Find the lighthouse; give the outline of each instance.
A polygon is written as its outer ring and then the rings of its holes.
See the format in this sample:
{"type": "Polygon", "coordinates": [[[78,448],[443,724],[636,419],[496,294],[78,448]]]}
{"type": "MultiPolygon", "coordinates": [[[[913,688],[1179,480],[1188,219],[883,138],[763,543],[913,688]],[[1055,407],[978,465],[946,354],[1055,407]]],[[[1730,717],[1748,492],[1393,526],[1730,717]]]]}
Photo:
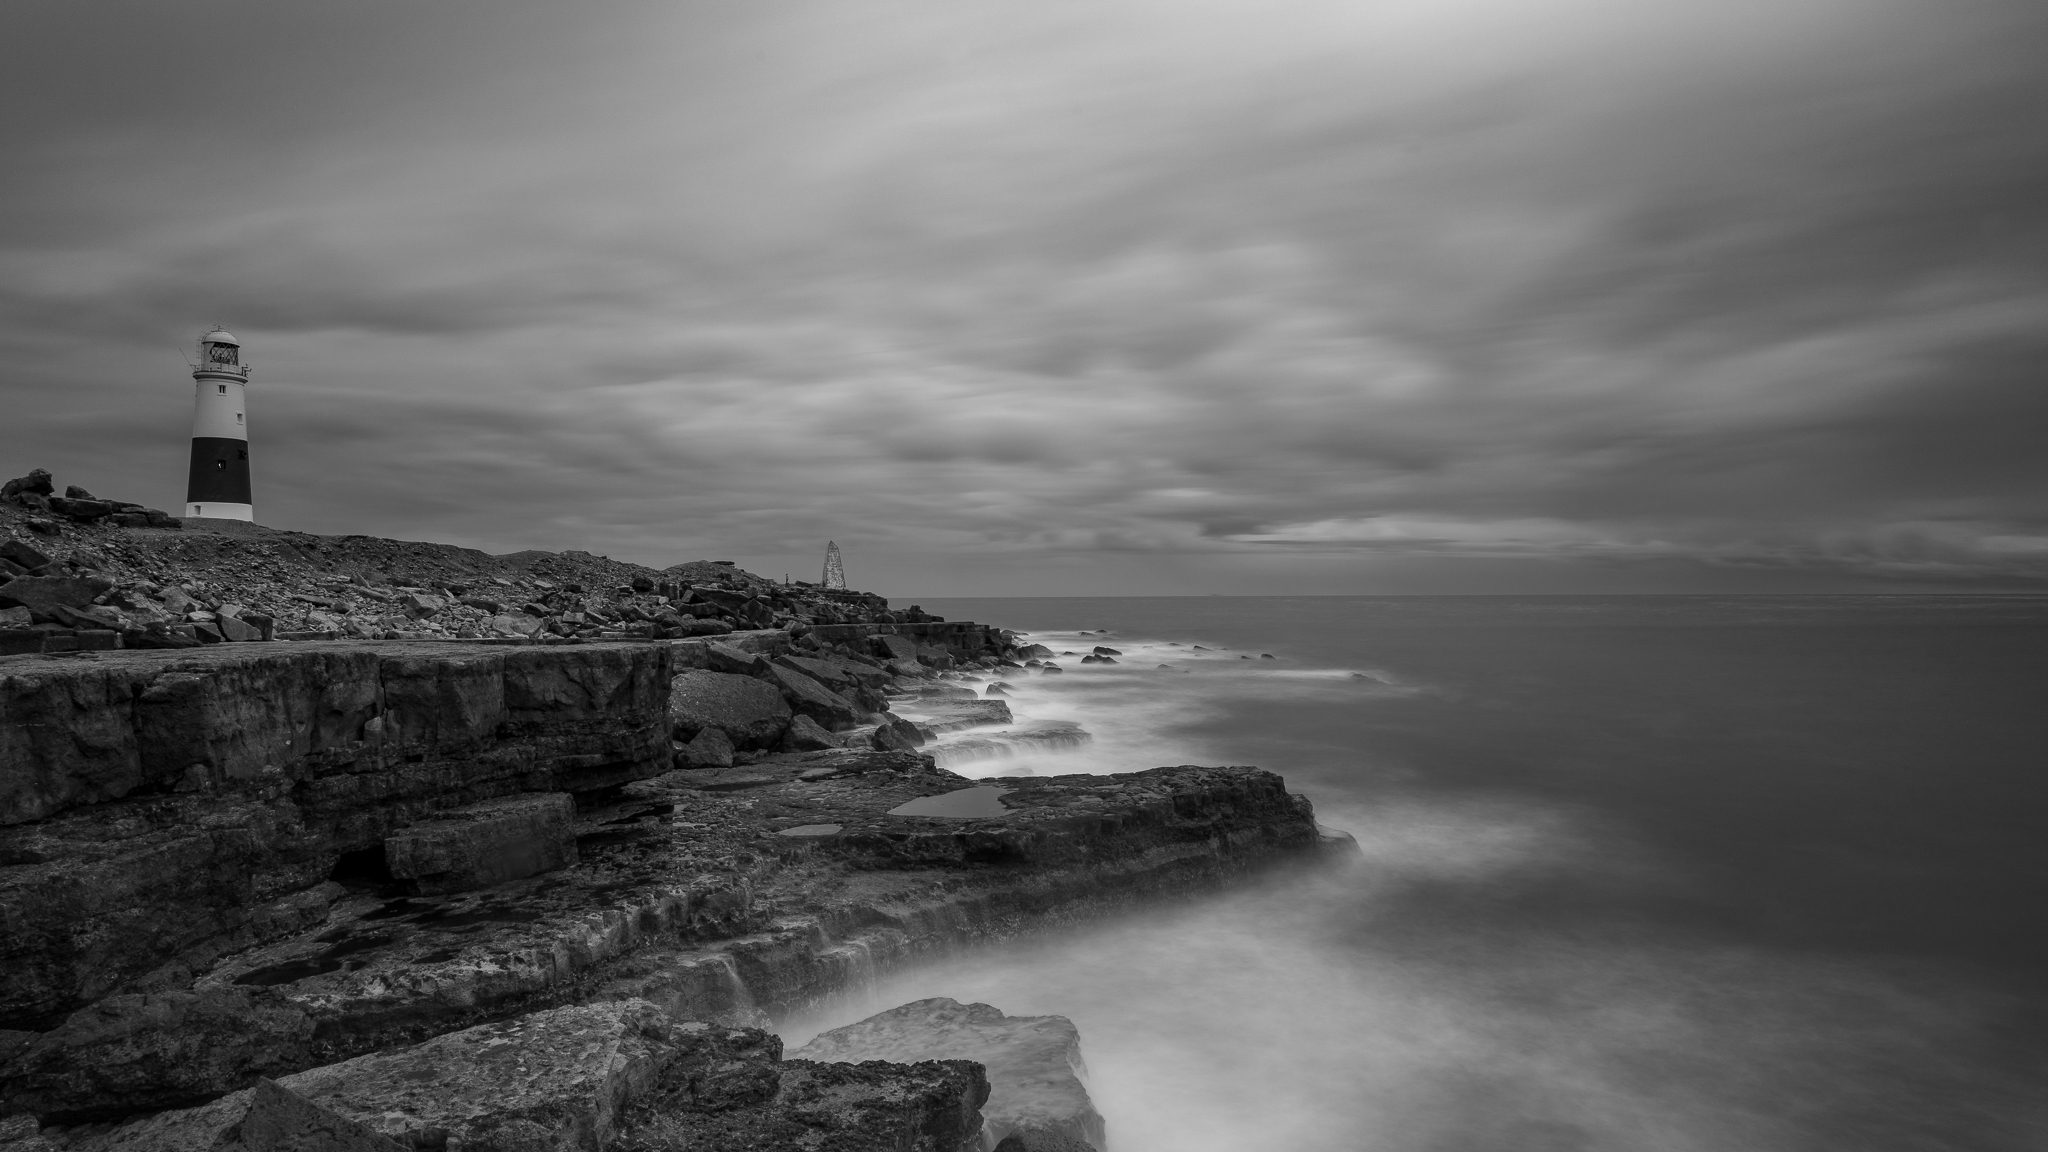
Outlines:
{"type": "Polygon", "coordinates": [[[240,343],[232,334],[218,327],[199,338],[200,361],[191,374],[195,382],[195,408],[185,516],[253,521],[246,410],[246,391],[250,370],[240,362],[240,343]]]}

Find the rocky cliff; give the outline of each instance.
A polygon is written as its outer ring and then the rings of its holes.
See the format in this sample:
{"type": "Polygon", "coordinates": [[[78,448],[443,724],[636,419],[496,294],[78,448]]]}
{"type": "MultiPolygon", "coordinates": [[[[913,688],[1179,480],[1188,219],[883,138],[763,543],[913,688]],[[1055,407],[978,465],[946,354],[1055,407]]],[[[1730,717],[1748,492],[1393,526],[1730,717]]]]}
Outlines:
{"type": "MultiPolygon", "coordinates": [[[[0,656],[0,1027],[0,1131],[24,1148],[381,1147],[641,1149],[751,1147],[767,1133],[833,1139],[843,1148],[976,1148],[987,1087],[979,1063],[818,1064],[786,1059],[764,1027],[894,967],[1341,850],[1276,776],[1253,768],[1174,767],[1116,776],[1034,777],[976,786],[917,750],[929,738],[1012,719],[1000,701],[979,699],[961,672],[1021,671],[1015,637],[984,625],[923,619],[783,620],[780,628],[745,630],[772,601],[749,591],[715,637],[579,635],[501,641],[438,639],[226,643],[0,656]],[[911,724],[892,710],[913,701],[929,720],[911,724]]],[[[14,578],[86,580],[74,554],[14,578]]],[[[605,593],[614,607],[648,595],[625,583],[605,593]]],[[[1085,1136],[1040,1124],[1039,1143],[1085,1136]]]]}

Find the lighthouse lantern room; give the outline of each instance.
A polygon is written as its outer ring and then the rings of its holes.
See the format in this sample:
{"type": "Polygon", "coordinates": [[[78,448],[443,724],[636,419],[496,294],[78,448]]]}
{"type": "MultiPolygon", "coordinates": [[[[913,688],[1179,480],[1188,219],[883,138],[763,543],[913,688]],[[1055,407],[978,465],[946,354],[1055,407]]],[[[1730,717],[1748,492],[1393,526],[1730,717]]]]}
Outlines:
{"type": "Polygon", "coordinates": [[[185,516],[253,521],[246,409],[246,388],[251,371],[240,360],[240,342],[224,329],[216,328],[199,338],[199,362],[192,373],[195,384],[195,411],[185,516]]]}

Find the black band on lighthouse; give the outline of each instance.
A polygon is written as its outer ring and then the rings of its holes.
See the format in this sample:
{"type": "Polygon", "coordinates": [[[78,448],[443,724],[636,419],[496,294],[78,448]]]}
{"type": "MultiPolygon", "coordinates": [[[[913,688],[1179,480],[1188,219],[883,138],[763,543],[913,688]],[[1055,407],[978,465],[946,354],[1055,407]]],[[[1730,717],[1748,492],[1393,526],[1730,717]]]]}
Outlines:
{"type": "Polygon", "coordinates": [[[186,503],[206,503],[251,504],[251,486],[247,441],[220,437],[195,437],[193,441],[186,503]]]}

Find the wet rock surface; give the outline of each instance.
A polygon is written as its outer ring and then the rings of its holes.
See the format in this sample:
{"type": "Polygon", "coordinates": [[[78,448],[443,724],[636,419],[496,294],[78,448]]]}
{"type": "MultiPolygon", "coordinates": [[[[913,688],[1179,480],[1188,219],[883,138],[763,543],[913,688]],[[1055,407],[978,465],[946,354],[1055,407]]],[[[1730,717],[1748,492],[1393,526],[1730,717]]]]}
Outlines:
{"type": "Polygon", "coordinates": [[[823,1033],[790,1054],[795,1058],[832,1062],[875,1060],[902,1062],[937,1059],[971,1060],[984,1066],[991,1092],[982,1112],[990,1140],[999,1144],[1014,1136],[1017,1147],[1038,1150],[1064,1145],[1101,1152],[1108,1148],[1104,1122],[1086,1091],[1078,1030],[1061,1016],[1010,1017],[988,1004],[966,1004],[942,997],[917,1001],[823,1033]]]}

